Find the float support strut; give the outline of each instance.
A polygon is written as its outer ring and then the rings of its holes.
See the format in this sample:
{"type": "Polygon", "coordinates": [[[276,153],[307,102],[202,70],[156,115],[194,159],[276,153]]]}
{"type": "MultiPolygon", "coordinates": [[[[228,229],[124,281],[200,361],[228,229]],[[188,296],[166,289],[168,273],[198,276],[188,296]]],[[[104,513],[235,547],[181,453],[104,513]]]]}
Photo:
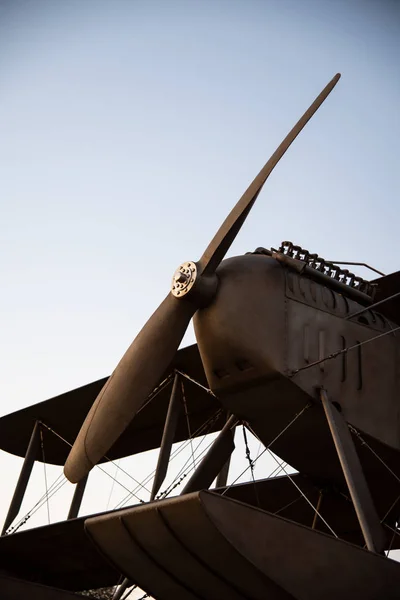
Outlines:
{"type": "Polygon", "coordinates": [[[88,475],[87,475],[77,483],[75,489],[73,497],[71,503],[67,519],[69,520],[77,517],[80,509],[84,493],[88,478],[88,475]]]}
{"type": "Polygon", "coordinates": [[[180,407],[181,393],[180,379],[178,373],[176,373],[174,379],[167,415],[164,427],[158,460],[150,500],[154,500],[166,476],[172,446],[175,436],[180,407]]]}
{"type": "MultiPolygon", "coordinates": [[[[226,487],[230,466],[231,461],[231,457],[230,455],[227,461],[222,468],[217,477],[215,487],[218,488],[222,487],[226,487]]],[[[228,421],[230,417],[229,412],[228,410],[227,421],[228,421]]]]}
{"type": "Polygon", "coordinates": [[[373,502],[351,434],[345,420],[339,411],[330,400],[325,389],[320,389],[320,396],[325,413],[336,449],[343,472],[358,519],[368,550],[382,554],[385,547],[385,535],[373,502]]]}
{"type": "Polygon", "coordinates": [[[229,459],[235,447],[234,440],[234,428],[239,420],[233,414],[228,420],[224,427],[219,434],[187,483],[181,494],[182,495],[203,489],[208,489],[211,485],[213,481],[229,459]]]}

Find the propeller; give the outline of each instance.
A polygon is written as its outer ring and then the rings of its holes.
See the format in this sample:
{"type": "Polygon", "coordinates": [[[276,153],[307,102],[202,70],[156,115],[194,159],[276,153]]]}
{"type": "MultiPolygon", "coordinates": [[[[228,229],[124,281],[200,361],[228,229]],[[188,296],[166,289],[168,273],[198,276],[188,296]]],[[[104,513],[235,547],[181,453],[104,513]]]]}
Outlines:
{"type": "Polygon", "coordinates": [[[197,310],[209,304],[217,292],[218,280],[215,272],[241,228],[269,175],[292,143],[332,90],[340,78],[338,73],[327,85],[282,142],[245,192],[223,223],[197,263],[190,261],[182,264],[175,272],[170,292],[145,325],[128,349],[102,390],[91,408],[70,452],[64,467],[65,476],[73,483],[80,481],[105,454],[124,431],[156,385],[173,359],[191,319],[197,310]]]}

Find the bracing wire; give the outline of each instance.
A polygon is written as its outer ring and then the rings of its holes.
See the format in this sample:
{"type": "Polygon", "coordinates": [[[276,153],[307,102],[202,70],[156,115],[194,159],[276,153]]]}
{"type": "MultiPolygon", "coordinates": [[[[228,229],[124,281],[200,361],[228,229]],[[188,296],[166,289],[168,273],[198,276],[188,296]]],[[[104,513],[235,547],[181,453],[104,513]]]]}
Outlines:
{"type": "MultiPolygon", "coordinates": [[[[123,506],[128,500],[132,496],[136,498],[139,502],[143,503],[143,500],[138,497],[136,493],[137,488],[141,488],[150,493],[149,489],[146,486],[148,481],[150,481],[155,471],[149,476],[142,483],[137,480],[129,473],[108,457],[104,456],[108,461],[114,465],[137,484],[133,491],[129,490],[118,480],[115,481],[128,492],[128,496],[118,503],[117,508],[123,506]]],[[[162,381],[160,385],[155,388],[141,409],[141,410],[166,387],[173,377],[175,373],[172,373],[162,381]]],[[[203,427],[211,420],[212,421],[218,418],[222,409],[220,409],[211,417],[193,434],[192,434],[187,442],[192,445],[192,438],[198,435],[203,427]]],[[[212,395],[215,396],[210,390],[184,373],[178,372],[184,377],[191,381],[212,395]]],[[[41,423],[50,431],[63,441],[72,448],[72,444],[65,439],[51,428],[44,423],[41,423]]],[[[96,465],[100,470],[104,472],[110,477],[112,477],[109,473],[97,465],[96,465]]]]}
{"type": "Polygon", "coordinates": [[[116,481],[117,481],[118,468],[117,466],[119,462],[119,460],[118,459],[114,474],[108,499],[107,503],[106,510],[108,510],[110,505],[111,499],[116,481]]]}
{"type": "MultiPolygon", "coordinates": [[[[222,413],[222,409],[219,409],[210,417],[194,432],[193,437],[197,437],[201,434],[203,430],[207,429],[211,429],[213,425],[218,419],[222,413]]],[[[175,458],[190,445],[190,440],[185,440],[171,455],[170,462],[175,458]]],[[[132,496],[131,492],[119,502],[115,508],[115,510],[125,505],[132,496]]],[[[155,469],[143,480],[147,484],[155,474],[155,469]]],[[[204,440],[207,432],[203,437],[199,445],[196,448],[195,452],[199,446],[204,440]]],[[[136,492],[137,490],[137,486],[133,491],[136,492]]]]}
{"type": "MultiPolygon", "coordinates": [[[[21,520],[17,527],[23,525],[29,517],[33,515],[38,509],[68,481],[66,480],[59,482],[62,473],[43,496],[29,512],[26,518],[21,520]]],[[[223,409],[219,409],[201,426],[192,434],[192,438],[201,434],[204,429],[206,432],[195,448],[194,452],[196,454],[216,420],[218,419],[223,409]]],[[[137,486],[134,491],[130,490],[119,481],[115,479],[118,484],[126,490],[128,494],[117,506],[117,508],[124,505],[128,499],[133,496],[143,504],[143,500],[137,496],[135,492],[138,487],[146,489],[146,481],[150,480],[155,471],[145,479],[145,483],[140,483],[128,473],[118,465],[115,465],[134,480],[137,486]]],[[[193,469],[193,465],[189,470],[189,473],[182,474],[192,457],[189,457],[173,481],[167,489],[159,495],[165,498],[193,469]]],[[[40,423],[70,447],[73,445],[44,423],[40,423]]],[[[192,440],[187,440],[172,454],[171,459],[176,456],[186,448],[192,440]]],[[[272,443],[297,419],[308,406],[308,404],[281,432],[272,443]]],[[[212,440],[200,453],[197,458],[199,460],[213,443],[212,440]]],[[[157,393],[170,381],[171,377],[169,377],[156,389],[157,393]]],[[[98,465],[96,466],[109,477],[114,480],[113,476],[98,465]]],[[[265,450],[259,453],[256,460],[264,454],[265,450]]],[[[283,467],[280,465],[274,471],[278,471],[283,467]]],[[[109,461],[114,464],[114,461],[109,461]]]]}
{"type": "MultiPolygon", "coordinates": [[[[116,507],[117,508],[124,505],[131,496],[135,497],[139,502],[143,503],[144,501],[136,495],[136,491],[139,487],[150,493],[146,486],[148,482],[154,474],[155,471],[144,480],[144,482],[140,482],[118,464],[105,455],[106,459],[113,464],[126,475],[132,479],[137,484],[133,491],[130,490],[119,481],[98,465],[95,465],[108,476],[114,480],[129,493],[116,507]]],[[[173,377],[175,373],[170,373],[154,390],[140,410],[141,410],[166,387],[173,377]]],[[[200,434],[202,429],[209,423],[213,424],[214,420],[218,418],[222,409],[219,409],[216,413],[205,422],[194,434],[190,435],[190,439],[186,441],[192,445],[192,438],[200,434]]],[[[212,395],[215,396],[212,391],[193,379],[184,372],[178,372],[184,377],[200,387],[212,395]]],[[[50,427],[41,421],[40,423],[70,447],[73,445],[50,427]]],[[[178,455],[178,454],[183,448],[177,451],[174,456],[178,455]]]]}
{"type": "Polygon", "coordinates": [[[10,527],[5,534],[8,535],[15,532],[22,526],[44,505],[47,500],[47,496],[50,499],[53,495],[59,491],[68,480],[60,481],[64,474],[59,474],[59,475],[49,488],[48,493],[43,494],[33,507],[18,521],[15,526],[10,527]]]}
{"type": "MultiPolygon", "coordinates": [[[[175,483],[181,476],[184,473],[187,466],[192,460],[192,456],[194,456],[197,452],[205,440],[208,433],[207,430],[202,438],[198,443],[194,451],[192,445],[191,455],[187,459],[171,483],[169,487],[175,484],[175,483]]],[[[200,453],[197,457],[197,460],[200,460],[203,455],[210,447],[213,443],[213,439],[200,453]]],[[[185,476],[192,471],[196,467],[195,462],[193,462],[192,467],[188,471],[188,472],[185,476]]],[[[165,491],[163,497],[167,496],[169,492],[165,491]]]]}
{"type": "Polygon", "coordinates": [[[366,446],[370,451],[377,459],[391,474],[400,484],[400,477],[397,476],[394,472],[385,462],[371,447],[364,439],[356,428],[350,424],[348,424],[348,426],[351,432],[358,437],[358,438],[362,444],[366,446]]]}
{"type": "MultiPolygon", "coordinates": [[[[142,488],[149,491],[146,487],[146,483],[142,483],[138,481],[120,466],[115,463],[116,462],[109,459],[108,460],[120,470],[132,479],[137,485],[134,491],[130,490],[124,485],[116,479],[115,480],[128,494],[117,506],[116,508],[123,506],[130,497],[134,497],[141,503],[145,503],[136,493],[137,488],[142,488]]],[[[219,409],[201,426],[196,430],[193,436],[199,435],[203,429],[207,428],[207,424],[211,428],[214,423],[219,417],[223,409],[219,409]]],[[[45,423],[41,422],[39,423],[55,435],[70,447],[73,445],[45,423]]],[[[159,393],[164,386],[171,380],[172,376],[168,376],[156,389],[156,393],[159,393]]],[[[174,455],[178,455],[184,448],[185,444],[189,444],[191,440],[187,440],[183,443],[182,448],[178,448],[174,455]]],[[[113,476],[104,469],[98,465],[95,466],[109,477],[113,479],[113,476]]],[[[149,481],[154,474],[155,471],[144,480],[149,481]]],[[[67,482],[66,478],[60,487],[56,491],[62,487],[67,482]]],[[[42,506],[41,501],[36,504],[40,504],[39,509],[42,506]]],[[[200,443],[205,440],[205,435],[203,439],[200,443]]],[[[47,494],[43,497],[46,498],[47,494]]]]}
{"type": "Polygon", "coordinates": [[[246,457],[248,461],[254,488],[254,492],[258,508],[260,505],[258,493],[256,483],[254,475],[254,469],[255,463],[251,458],[250,449],[248,443],[246,431],[246,429],[244,425],[242,425],[243,436],[244,440],[246,457]]]}
{"type": "Polygon", "coordinates": [[[213,393],[211,389],[208,388],[201,384],[184,372],[177,369],[175,369],[175,373],[179,374],[199,387],[204,391],[215,398],[217,398],[217,396],[213,393]]]}
{"type": "MultiPolygon", "coordinates": [[[[263,452],[268,451],[273,460],[278,464],[279,468],[283,470],[285,474],[315,512],[336,538],[338,537],[334,531],[307,497],[301,489],[296,483],[286,469],[279,461],[275,456],[270,449],[273,444],[305,411],[305,410],[311,406],[309,402],[290,422],[268,445],[265,449],[259,456],[260,457],[265,453],[263,452]]],[[[233,484],[223,491],[223,496],[233,484]]],[[[257,435],[256,435],[248,425],[250,431],[259,439],[257,435]]],[[[247,467],[245,471],[251,467],[247,467]]],[[[239,479],[237,478],[234,483],[239,479]]],[[[239,477],[241,477],[243,473],[239,477]]]]}
{"type": "MultiPolygon", "coordinates": [[[[296,414],[290,422],[282,429],[278,435],[273,438],[273,439],[264,449],[259,455],[254,462],[255,462],[264,455],[265,452],[284,434],[303,413],[311,406],[311,403],[307,403],[300,412],[296,414]]],[[[250,468],[247,466],[236,478],[222,493],[224,496],[230,489],[246,472],[250,468]]],[[[258,438],[250,428],[249,428],[253,435],[258,438]]]]}
{"type": "Polygon", "coordinates": [[[291,371],[288,376],[291,377],[295,376],[298,373],[311,368],[329,360],[334,359],[341,355],[364,345],[377,340],[395,332],[400,330],[400,325],[390,330],[367,339],[363,341],[339,350],[332,353],[318,360],[298,368],[291,371]]]}
{"type": "MultiPolygon", "coordinates": [[[[165,491],[160,493],[159,497],[157,499],[165,498],[170,494],[172,490],[176,488],[191,472],[195,470],[195,465],[192,464],[185,472],[186,465],[192,460],[192,457],[190,456],[172,482],[165,491]]],[[[210,448],[214,442],[212,439],[207,446],[201,451],[197,457],[198,462],[210,448]]],[[[201,443],[200,441],[195,451],[196,452],[199,447],[201,443]]],[[[204,435],[204,439],[201,441],[204,441],[205,437],[204,435]]]]}
{"type": "Polygon", "coordinates": [[[183,402],[187,426],[191,449],[193,463],[194,467],[196,466],[195,461],[193,449],[193,440],[190,425],[189,415],[188,413],[184,384],[182,379],[180,382],[183,402]]]}
{"type": "MultiPolygon", "coordinates": [[[[386,463],[373,449],[365,440],[354,426],[348,424],[350,431],[360,440],[361,444],[365,446],[396,480],[400,484],[400,479],[397,475],[386,463]]],[[[391,530],[395,534],[400,536],[400,532],[393,528],[387,523],[385,521],[387,517],[400,499],[400,494],[394,501],[384,515],[381,520],[381,524],[385,526],[391,530]]],[[[388,552],[388,554],[394,542],[394,537],[393,535],[388,552]]]]}
{"type": "Polygon", "coordinates": [[[274,515],[278,515],[279,514],[288,508],[296,503],[301,499],[304,497],[300,494],[299,495],[299,496],[273,513],[274,515]]]}
{"type": "MultiPolygon", "coordinates": [[[[314,512],[321,520],[336,538],[339,538],[334,531],[317,509],[308,498],[301,489],[296,483],[289,473],[286,470],[284,466],[282,469],[285,473],[285,474],[300,493],[302,496],[311,507],[314,511],[314,512]]],[[[279,464],[279,462],[272,452],[271,452],[268,447],[268,451],[271,457],[279,464]]]]}
{"type": "Polygon", "coordinates": [[[39,425],[40,431],[40,442],[42,457],[44,472],[45,491],[47,508],[48,524],[50,524],[50,513],[49,498],[48,494],[47,473],[45,455],[44,447],[43,430],[42,425],[39,425]]]}

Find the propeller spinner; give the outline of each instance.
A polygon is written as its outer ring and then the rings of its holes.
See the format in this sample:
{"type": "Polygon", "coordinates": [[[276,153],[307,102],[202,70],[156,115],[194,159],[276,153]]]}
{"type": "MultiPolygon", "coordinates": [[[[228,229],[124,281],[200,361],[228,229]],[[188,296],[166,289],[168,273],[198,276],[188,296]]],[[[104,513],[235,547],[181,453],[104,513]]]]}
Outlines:
{"type": "Polygon", "coordinates": [[[197,310],[209,304],[217,292],[218,280],[215,272],[241,228],[269,175],[292,143],[332,90],[340,78],[338,73],[323,90],[289,133],[253,181],[223,223],[197,263],[191,261],[183,263],[175,272],[170,292],[144,326],[124,355],[92,406],[75,441],[64,467],[65,476],[74,483],[85,477],[95,464],[99,462],[127,427],[158,382],[174,357],[191,319],[197,310]]]}

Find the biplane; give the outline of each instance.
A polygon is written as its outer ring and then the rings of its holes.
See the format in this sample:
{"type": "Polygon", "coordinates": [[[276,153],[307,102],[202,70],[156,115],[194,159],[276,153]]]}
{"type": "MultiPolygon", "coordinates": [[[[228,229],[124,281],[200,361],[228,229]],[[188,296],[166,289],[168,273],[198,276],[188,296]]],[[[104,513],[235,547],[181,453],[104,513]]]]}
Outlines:
{"type": "Polygon", "coordinates": [[[278,249],[261,247],[242,256],[224,258],[272,170],[338,82],[337,74],[318,96],[259,173],[215,235],[199,261],[185,261],[174,273],[170,292],[139,333],[111,376],[0,418],[0,448],[25,458],[0,541],[2,598],[19,598],[29,588],[29,598],[66,599],[83,590],[117,585],[115,599],[125,597],[134,583],[158,600],[272,599],[277,600],[396,599],[400,598],[400,564],[388,556],[389,551],[400,547],[398,523],[400,507],[400,271],[368,280],[287,240],[278,249]],[[160,449],[149,502],[85,517],[77,516],[89,472],[97,464],[154,449],[160,449]],[[18,514],[34,460],[40,460],[39,431],[49,464],[63,465],[66,478],[77,486],[66,521],[14,533],[11,526],[18,514]],[[227,486],[228,463],[235,446],[234,433],[239,423],[297,472],[293,474],[227,486]],[[163,498],[159,493],[168,469],[172,445],[188,437],[187,418],[194,437],[205,431],[219,434],[178,495],[163,498]],[[192,317],[197,344],[178,349],[192,317]],[[186,385],[185,410],[182,399],[182,379],[186,385]]]}

